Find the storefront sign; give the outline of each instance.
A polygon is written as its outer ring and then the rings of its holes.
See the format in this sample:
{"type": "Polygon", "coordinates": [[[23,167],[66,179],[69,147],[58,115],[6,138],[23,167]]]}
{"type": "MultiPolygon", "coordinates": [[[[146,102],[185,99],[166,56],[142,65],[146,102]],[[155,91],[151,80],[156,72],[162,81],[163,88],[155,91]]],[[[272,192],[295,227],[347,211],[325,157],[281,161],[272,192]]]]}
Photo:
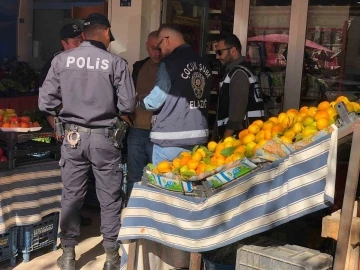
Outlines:
{"type": "Polygon", "coordinates": [[[120,6],[131,6],[131,0],[120,0],[120,6]]]}

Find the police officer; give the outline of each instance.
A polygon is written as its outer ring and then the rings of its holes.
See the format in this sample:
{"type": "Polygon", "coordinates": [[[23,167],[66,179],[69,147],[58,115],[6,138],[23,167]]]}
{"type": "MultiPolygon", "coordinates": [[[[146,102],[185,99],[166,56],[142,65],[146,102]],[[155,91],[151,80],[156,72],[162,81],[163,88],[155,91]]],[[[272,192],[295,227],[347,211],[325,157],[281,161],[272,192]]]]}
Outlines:
{"type": "Polygon", "coordinates": [[[162,25],[158,31],[158,47],[165,56],[160,63],[157,74],[155,86],[148,96],[141,101],[140,106],[145,109],[155,111],[161,108],[160,112],[153,117],[153,124],[150,135],[150,139],[154,144],[153,148],[152,161],[155,166],[162,160],[172,160],[181,152],[185,150],[191,150],[196,144],[205,144],[208,139],[208,125],[207,121],[211,82],[211,72],[206,62],[186,44],[180,31],[175,27],[171,25],[162,25]]]}
{"type": "Polygon", "coordinates": [[[61,158],[60,163],[63,183],[62,206],[60,225],[61,231],[60,236],[63,253],[57,263],[61,270],[75,270],[75,247],[77,243],[76,238],[80,233],[80,227],[79,212],[83,204],[87,189],[87,173],[90,166],[95,174],[97,193],[101,208],[101,230],[106,256],[104,270],[114,270],[120,268],[120,259],[118,251],[117,237],[120,229],[121,193],[122,180],[121,151],[114,146],[112,138],[114,131],[112,120],[119,114],[124,121],[129,121],[128,114],[133,112],[135,104],[135,91],[129,70],[125,61],[120,57],[107,51],[107,47],[113,39],[110,29],[110,23],[105,16],[98,14],[91,14],[85,19],[83,36],[85,40],[77,49],[65,51],[55,56],[45,81],[39,92],[39,107],[41,111],[50,113],[62,103],[62,107],[59,116],[65,127],[65,137],[61,150],[61,158]]]}
{"type": "Polygon", "coordinates": [[[233,34],[223,35],[217,43],[216,57],[225,68],[225,74],[220,84],[217,118],[217,133],[220,138],[226,138],[243,129],[250,123],[258,119],[264,119],[264,105],[260,85],[257,78],[251,70],[250,66],[245,62],[246,58],[241,55],[241,44],[238,38],[233,34]]]}

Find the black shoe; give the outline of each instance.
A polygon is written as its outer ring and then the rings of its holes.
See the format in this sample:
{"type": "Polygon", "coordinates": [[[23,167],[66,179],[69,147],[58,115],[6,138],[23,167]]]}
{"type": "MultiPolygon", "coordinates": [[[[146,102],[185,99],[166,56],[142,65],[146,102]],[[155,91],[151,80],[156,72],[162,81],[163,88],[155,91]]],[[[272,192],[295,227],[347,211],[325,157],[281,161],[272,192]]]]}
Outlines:
{"type": "Polygon", "coordinates": [[[119,255],[119,249],[117,248],[112,248],[110,249],[105,249],[106,256],[106,260],[104,264],[103,270],[120,270],[121,257],[119,255]]]}
{"type": "Polygon", "coordinates": [[[93,223],[92,222],[91,218],[87,218],[82,216],[80,216],[81,220],[81,226],[89,226],[93,223]]]}
{"type": "Polygon", "coordinates": [[[57,261],[57,266],[62,270],[75,270],[75,248],[73,247],[63,247],[63,252],[62,256],[59,257],[57,261]]]}

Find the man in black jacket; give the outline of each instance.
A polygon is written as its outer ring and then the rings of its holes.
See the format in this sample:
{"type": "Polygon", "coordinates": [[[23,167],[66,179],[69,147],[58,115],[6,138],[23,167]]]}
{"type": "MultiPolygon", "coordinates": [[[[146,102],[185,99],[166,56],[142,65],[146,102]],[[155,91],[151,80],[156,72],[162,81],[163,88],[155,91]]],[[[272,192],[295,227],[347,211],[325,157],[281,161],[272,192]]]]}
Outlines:
{"type": "MultiPolygon", "coordinates": [[[[141,180],[143,169],[151,160],[152,152],[152,145],[149,138],[151,122],[152,112],[146,111],[138,106],[135,111],[133,121],[134,125],[130,128],[127,141],[128,153],[127,197],[129,197],[135,182],[139,182],[141,180]]],[[[136,62],[133,66],[133,71],[132,75],[137,94],[138,99],[141,99],[148,95],[154,86],[159,63],[160,61],[160,52],[157,47],[157,30],[149,34],[146,46],[149,55],[146,59],[136,62]]]]}

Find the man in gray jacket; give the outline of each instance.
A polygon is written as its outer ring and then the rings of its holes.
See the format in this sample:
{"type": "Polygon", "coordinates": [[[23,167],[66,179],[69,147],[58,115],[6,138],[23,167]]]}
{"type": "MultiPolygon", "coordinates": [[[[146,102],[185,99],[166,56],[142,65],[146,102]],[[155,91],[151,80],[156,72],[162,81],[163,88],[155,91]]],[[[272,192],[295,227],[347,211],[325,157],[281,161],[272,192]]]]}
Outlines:
{"type": "Polygon", "coordinates": [[[120,268],[120,260],[117,241],[120,225],[122,173],[121,158],[121,150],[116,148],[113,143],[114,127],[112,122],[120,113],[122,120],[130,122],[127,115],[133,112],[135,104],[135,90],[127,64],[122,58],[107,51],[107,47],[113,39],[110,29],[110,24],[105,16],[98,14],[90,14],[84,22],[84,42],[76,49],[65,51],[54,57],[50,69],[39,94],[39,106],[40,110],[51,114],[62,103],[62,108],[59,115],[61,120],[65,125],[65,137],[61,150],[61,158],[60,163],[63,183],[64,187],[61,201],[62,209],[60,225],[61,230],[60,237],[63,250],[63,254],[58,260],[58,265],[61,270],[75,270],[75,247],[77,243],[76,238],[80,233],[80,225],[79,212],[83,204],[87,189],[87,172],[91,165],[96,179],[97,194],[101,208],[101,232],[104,239],[103,244],[106,254],[106,261],[103,270],[116,270],[120,268]]]}

